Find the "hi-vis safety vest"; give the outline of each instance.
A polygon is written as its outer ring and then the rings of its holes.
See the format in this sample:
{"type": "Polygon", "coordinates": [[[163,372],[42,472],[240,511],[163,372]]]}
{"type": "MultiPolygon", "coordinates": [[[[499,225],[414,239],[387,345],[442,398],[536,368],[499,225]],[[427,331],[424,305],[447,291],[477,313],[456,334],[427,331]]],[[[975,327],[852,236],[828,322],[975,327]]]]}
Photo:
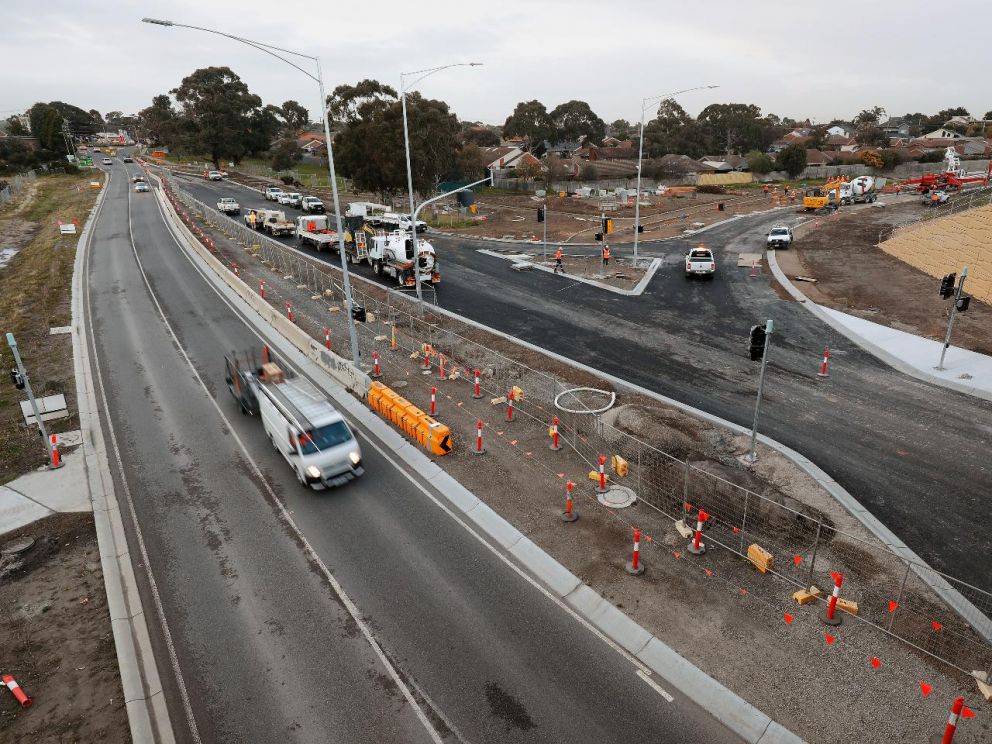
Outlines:
{"type": "Polygon", "coordinates": [[[558,248],[555,255],[556,260],[561,260],[563,256],[563,252],[561,248],[558,248]]]}

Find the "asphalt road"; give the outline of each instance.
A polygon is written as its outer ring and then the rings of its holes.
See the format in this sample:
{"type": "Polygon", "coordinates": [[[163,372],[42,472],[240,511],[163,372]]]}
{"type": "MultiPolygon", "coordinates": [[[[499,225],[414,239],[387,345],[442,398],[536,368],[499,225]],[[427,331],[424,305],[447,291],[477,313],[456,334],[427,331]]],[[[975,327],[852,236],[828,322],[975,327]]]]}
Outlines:
{"type": "MultiPolygon", "coordinates": [[[[154,619],[151,623],[171,710],[183,741],[195,741],[190,729],[183,730],[183,682],[201,742],[423,742],[432,740],[472,742],[739,742],[707,713],[675,691],[671,704],[636,675],[637,668],[529,583],[496,554],[448,516],[361,433],[367,473],[356,482],[327,494],[301,489],[286,463],[272,449],[258,420],[240,415],[223,382],[222,352],[259,345],[260,341],[208,285],[168,234],[152,194],[130,193],[123,168],[115,163],[106,201],[96,225],[89,266],[89,312],[108,405],[105,413],[120,446],[119,488],[129,490],[145,547],[175,651],[154,619]],[[429,732],[330,587],[322,565],[333,573],[431,725],[429,732]],[[291,514],[299,534],[280,516],[281,505],[291,514]],[[179,674],[169,675],[171,655],[179,674]]],[[[151,587],[142,586],[152,618],[151,587]]]]}
{"type": "MultiPolygon", "coordinates": [[[[478,254],[479,242],[435,237],[443,279],[438,304],[464,316],[750,428],[759,368],[746,355],[746,335],[751,325],[773,318],[775,326],[759,430],[811,458],[933,567],[987,591],[992,591],[988,557],[992,551],[992,536],[986,528],[987,494],[992,493],[992,461],[988,457],[992,427],[992,404],[916,380],[896,372],[839,335],[798,304],[777,294],[768,274],[751,280],[749,268],[736,268],[738,253],[763,251],[765,233],[773,223],[795,221],[798,215],[781,212],[739,219],[705,232],[690,242],[703,241],[718,257],[718,276],[712,281],[685,280],[681,264],[688,241],[641,243],[645,255],[663,256],[664,264],[641,297],[622,296],[543,272],[513,272],[505,260],[478,254]],[[829,380],[816,377],[825,345],[832,349],[829,380]]],[[[233,183],[207,183],[190,179],[183,186],[209,205],[220,195],[235,195],[246,208],[265,201],[259,194],[233,183]]],[[[324,253],[321,258],[337,266],[337,255],[324,253]]],[[[367,265],[354,272],[372,278],[367,265]]],[[[628,255],[628,246],[613,252],[628,255]]]]}

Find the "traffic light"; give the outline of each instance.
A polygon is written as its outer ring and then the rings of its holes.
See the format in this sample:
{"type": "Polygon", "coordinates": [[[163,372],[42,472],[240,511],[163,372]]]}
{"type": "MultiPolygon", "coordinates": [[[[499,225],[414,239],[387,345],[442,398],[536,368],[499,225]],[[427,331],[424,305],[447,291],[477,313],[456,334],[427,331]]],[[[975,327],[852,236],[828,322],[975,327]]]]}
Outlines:
{"type": "Polygon", "coordinates": [[[602,234],[605,235],[609,234],[613,232],[613,222],[612,218],[602,217],[602,234]]]}
{"type": "Polygon", "coordinates": [[[537,220],[539,224],[545,221],[545,207],[539,207],[537,211],[537,220]]]}
{"type": "Polygon", "coordinates": [[[639,233],[643,233],[644,231],[644,225],[642,224],[638,224],[637,227],[637,232],[639,233]]]}
{"type": "Polygon", "coordinates": [[[596,242],[601,242],[603,239],[603,233],[601,232],[597,232],[599,233],[595,233],[594,238],[596,242]]]}
{"type": "Polygon", "coordinates": [[[945,299],[951,297],[954,293],[954,289],[956,277],[956,273],[952,273],[950,274],[944,275],[941,281],[939,292],[940,296],[945,299]]]}
{"type": "Polygon", "coordinates": [[[957,299],[956,304],[956,310],[963,313],[967,311],[970,304],[971,296],[964,295],[957,299]]]}
{"type": "Polygon", "coordinates": [[[25,389],[25,381],[23,376],[16,367],[10,370],[10,376],[15,388],[20,389],[25,389]]]}
{"type": "Polygon", "coordinates": [[[760,325],[756,325],[751,327],[749,335],[749,352],[751,361],[759,361],[763,358],[765,345],[766,335],[765,327],[760,325]]]}

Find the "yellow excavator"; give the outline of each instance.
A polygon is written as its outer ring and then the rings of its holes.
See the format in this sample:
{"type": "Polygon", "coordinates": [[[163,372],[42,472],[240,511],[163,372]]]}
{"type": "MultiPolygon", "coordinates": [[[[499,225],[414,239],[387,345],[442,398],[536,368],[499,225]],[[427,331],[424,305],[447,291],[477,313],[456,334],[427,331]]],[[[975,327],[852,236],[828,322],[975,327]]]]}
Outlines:
{"type": "Polygon", "coordinates": [[[839,206],[841,202],[841,191],[842,185],[847,182],[845,178],[835,178],[828,180],[823,186],[810,188],[805,191],[803,199],[803,209],[806,211],[816,211],[827,207],[831,202],[831,193],[833,193],[833,203],[839,206]]]}

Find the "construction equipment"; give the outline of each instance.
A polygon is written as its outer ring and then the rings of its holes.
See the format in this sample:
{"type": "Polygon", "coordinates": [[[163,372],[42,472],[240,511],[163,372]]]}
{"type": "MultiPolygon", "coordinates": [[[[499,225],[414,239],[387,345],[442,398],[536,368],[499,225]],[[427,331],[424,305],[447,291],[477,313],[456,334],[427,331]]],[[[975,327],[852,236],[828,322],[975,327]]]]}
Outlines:
{"type": "Polygon", "coordinates": [[[803,207],[804,211],[818,211],[826,208],[832,204],[839,206],[841,203],[841,196],[842,186],[846,183],[846,179],[841,177],[827,180],[822,186],[809,188],[805,191],[803,199],[803,207]]]}
{"type": "Polygon", "coordinates": [[[412,240],[407,232],[397,230],[389,233],[380,232],[371,236],[367,255],[376,276],[384,275],[394,277],[400,286],[414,286],[416,270],[414,260],[418,262],[421,281],[435,285],[440,282],[441,276],[437,266],[436,253],[431,243],[424,239],[412,240]]]}
{"type": "Polygon", "coordinates": [[[928,173],[916,178],[902,181],[899,185],[903,187],[909,186],[914,187],[917,192],[924,194],[937,190],[946,191],[960,190],[970,184],[987,186],[992,180],[992,162],[987,172],[967,172],[961,166],[960,156],[952,146],[945,149],[945,171],[928,173]]]}

